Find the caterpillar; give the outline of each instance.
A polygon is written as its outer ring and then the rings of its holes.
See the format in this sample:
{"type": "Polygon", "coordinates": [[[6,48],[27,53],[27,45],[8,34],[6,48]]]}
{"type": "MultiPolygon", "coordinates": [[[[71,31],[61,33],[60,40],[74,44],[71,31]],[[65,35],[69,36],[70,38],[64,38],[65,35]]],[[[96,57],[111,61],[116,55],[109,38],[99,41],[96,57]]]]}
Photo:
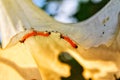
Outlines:
{"type": "Polygon", "coordinates": [[[36,35],[47,37],[50,35],[50,32],[40,32],[33,30],[32,32],[28,33],[25,35],[23,37],[20,41],[21,43],[25,43],[23,42],[28,38],[32,36],[38,36],[36,35]]]}
{"type": "MultiPolygon", "coordinates": [[[[22,37],[23,38],[19,41],[22,43],[24,43],[24,41],[28,38],[32,36],[38,36],[36,35],[41,36],[47,37],[52,33],[50,32],[49,32],[45,31],[47,32],[42,32],[33,30],[32,32],[28,33],[22,37]]],[[[77,48],[78,46],[68,37],[61,34],[60,37],[61,38],[68,42],[73,48],[77,48]]]]}
{"type": "Polygon", "coordinates": [[[62,35],[60,35],[60,38],[62,38],[68,42],[70,44],[72,44],[70,45],[74,48],[78,48],[78,47],[69,37],[62,35]]]}

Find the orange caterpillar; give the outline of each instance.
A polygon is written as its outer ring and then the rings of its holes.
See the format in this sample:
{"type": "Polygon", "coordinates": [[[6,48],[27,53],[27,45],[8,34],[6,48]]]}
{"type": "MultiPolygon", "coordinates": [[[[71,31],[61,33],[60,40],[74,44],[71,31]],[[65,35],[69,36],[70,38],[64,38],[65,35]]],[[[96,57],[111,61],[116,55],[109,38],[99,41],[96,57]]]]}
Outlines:
{"type": "Polygon", "coordinates": [[[65,40],[70,43],[73,48],[78,48],[78,47],[69,37],[61,35],[60,37],[64,39],[65,40]]]}
{"type": "MultiPolygon", "coordinates": [[[[50,32],[38,32],[33,30],[32,32],[28,33],[25,35],[23,37],[20,41],[21,43],[25,43],[23,42],[28,38],[32,36],[38,36],[36,35],[41,36],[48,37],[50,34],[50,32]]],[[[69,37],[61,35],[60,37],[68,42],[73,48],[77,48],[78,47],[69,37]]]]}
{"type": "Polygon", "coordinates": [[[50,32],[41,32],[33,31],[23,36],[23,38],[19,41],[23,43],[26,39],[32,36],[37,36],[37,35],[46,37],[50,35],[50,32]]]}

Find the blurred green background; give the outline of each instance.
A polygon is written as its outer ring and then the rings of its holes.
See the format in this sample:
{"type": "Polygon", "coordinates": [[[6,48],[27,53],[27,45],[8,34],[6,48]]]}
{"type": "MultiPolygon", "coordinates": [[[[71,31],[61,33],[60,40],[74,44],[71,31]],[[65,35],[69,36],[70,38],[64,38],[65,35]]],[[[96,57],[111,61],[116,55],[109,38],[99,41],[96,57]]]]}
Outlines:
{"type": "Polygon", "coordinates": [[[109,0],[102,0],[102,1],[98,3],[94,3],[90,0],[88,1],[90,2],[84,3],[78,3],[81,4],[79,8],[78,6],[78,11],[74,16],[80,21],[81,21],[85,20],[93,15],[97,12],[103,7],[105,6],[105,3],[106,5],[108,1],[111,1],[109,0]]]}

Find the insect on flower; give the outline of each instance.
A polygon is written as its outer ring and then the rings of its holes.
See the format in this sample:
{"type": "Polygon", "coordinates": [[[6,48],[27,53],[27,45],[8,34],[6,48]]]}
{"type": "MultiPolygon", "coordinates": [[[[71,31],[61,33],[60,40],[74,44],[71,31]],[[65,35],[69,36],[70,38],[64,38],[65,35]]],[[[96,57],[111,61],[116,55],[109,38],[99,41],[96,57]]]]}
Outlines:
{"type": "Polygon", "coordinates": [[[33,30],[32,32],[28,33],[25,35],[23,37],[20,41],[21,43],[25,43],[23,42],[28,38],[32,36],[38,36],[36,35],[41,36],[48,37],[50,34],[50,32],[40,32],[33,30]]]}
{"type": "MultiPolygon", "coordinates": [[[[36,35],[41,36],[47,37],[52,33],[48,32],[42,32],[38,31],[40,32],[33,30],[32,32],[28,33],[25,35],[23,37],[20,41],[21,43],[25,43],[23,42],[28,38],[32,36],[38,36],[36,35]]],[[[73,48],[77,48],[78,47],[69,37],[62,35],[60,35],[60,39],[61,38],[68,42],[73,48]]]]}
{"type": "Polygon", "coordinates": [[[68,43],[69,41],[69,45],[70,43],[73,48],[78,48],[78,47],[69,37],[62,35],[60,35],[60,39],[61,38],[67,41],[68,43]]]}

